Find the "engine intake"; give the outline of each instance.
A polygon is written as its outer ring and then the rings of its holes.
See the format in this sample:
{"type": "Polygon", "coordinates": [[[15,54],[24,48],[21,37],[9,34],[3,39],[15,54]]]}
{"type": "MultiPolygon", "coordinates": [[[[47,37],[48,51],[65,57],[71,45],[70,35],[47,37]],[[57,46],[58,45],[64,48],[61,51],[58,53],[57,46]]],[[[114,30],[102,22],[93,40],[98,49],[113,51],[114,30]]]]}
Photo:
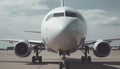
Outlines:
{"type": "Polygon", "coordinates": [[[20,57],[26,57],[30,55],[32,51],[32,48],[29,42],[25,41],[21,41],[23,42],[18,42],[15,47],[15,54],[20,57]]]}
{"type": "Polygon", "coordinates": [[[111,48],[109,44],[108,43],[101,40],[102,41],[98,41],[94,44],[93,48],[93,52],[95,56],[100,57],[106,57],[110,54],[111,50],[111,48]]]}

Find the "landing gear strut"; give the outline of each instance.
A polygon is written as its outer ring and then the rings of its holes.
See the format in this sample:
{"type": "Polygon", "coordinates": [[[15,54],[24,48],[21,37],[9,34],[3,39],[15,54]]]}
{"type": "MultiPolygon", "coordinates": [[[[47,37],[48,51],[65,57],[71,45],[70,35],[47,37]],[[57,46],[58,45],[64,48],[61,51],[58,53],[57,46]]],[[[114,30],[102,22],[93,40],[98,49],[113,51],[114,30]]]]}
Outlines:
{"type": "Polygon", "coordinates": [[[63,55],[62,59],[63,61],[63,62],[59,64],[59,69],[62,69],[64,67],[67,69],[69,69],[69,64],[67,60],[66,59],[66,55],[70,55],[70,52],[68,51],[64,51],[64,52],[60,50],[59,51],[59,55],[63,55]]]}
{"type": "Polygon", "coordinates": [[[39,54],[41,51],[39,47],[41,46],[36,46],[32,49],[34,49],[34,53],[37,55],[32,57],[32,62],[35,63],[36,61],[37,59],[40,64],[42,61],[42,56],[39,56],[39,54]],[[39,52],[39,50],[40,50],[40,51],[39,52]]]}
{"type": "Polygon", "coordinates": [[[81,57],[81,62],[91,62],[91,58],[92,57],[88,56],[89,51],[89,47],[85,45],[84,47],[83,45],[83,50],[84,56],[81,57]]]}
{"type": "Polygon", "coordinates": [[[59,64],[59,69],[63,69],[63,67],[66,67],[64,68],[69,69],[69,63],[67,61],[63,61],[65,62],[59,64]]]}
{"type": "Polygon", "coordinates": [[[66,62],[66,58],[64,53],[62,60],[63,58],[63,62],[59,64],[59,69],[62,69],[64,67],[67,69],[69,69],[69,64],[67,60],[66,62]]]}

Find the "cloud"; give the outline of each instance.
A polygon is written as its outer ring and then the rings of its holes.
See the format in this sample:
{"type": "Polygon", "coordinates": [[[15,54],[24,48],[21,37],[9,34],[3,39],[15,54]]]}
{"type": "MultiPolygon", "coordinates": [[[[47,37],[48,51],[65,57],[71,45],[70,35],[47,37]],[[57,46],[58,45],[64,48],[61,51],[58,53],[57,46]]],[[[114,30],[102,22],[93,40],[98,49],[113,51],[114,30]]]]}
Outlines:
{"type": "Polygon", "coordinates": [[[0,23],[3,24],[1,23],[5,24],[6,22],[6,24],[11,23],[11,24],[17,22],[15,23],[20,23],[21,21],[25,23],[30,22],[31,23],[35,21],[36,23],[36,19],[38,22],[38,18],[40,20],[39,18],[44,16],[43,15],[41,12],[45,12],[44,11],[49,9],[48,5],[47,5],[43,3],[47,0],[0,0],[0,23]],[[32,20],[27,20],[30,19],[32,20]]]}
{"type": "Polygon", "coordinates": [[[0,0],[0,33],[5,33],[6,31],[6,34],[10,34],[12,32],[17,32],[22,31],[28,29],[35,29],[40,28],[41,23],[44,16],[44,14],[40,12],[43,12],[49,9],[48,5],[47,5],[43,3],[47,0],[0,0]],[[6,28],[7,27],[9,28],[6,28]]]}
{"type": "Polygon", "coordinates": [[[89,25],[96,25],[101,26],[99,25],[106,26],[120,26],[120,21],[119,17],[111,15],[113,14],[109,12],[101,9],[93,9],[91,10],[79,10],[86,20],[89,25]]]}
{"type": "Polygon", "coordinates": [[[48,8],[48,6],[42,3],[46,1],[47,0],[0,0],[0,14],[4,16],[5,14],[6,16],[15,14],[20,15],[24,15],[30,12],[32,12],[40,10],[47,10],[48,8]]]}

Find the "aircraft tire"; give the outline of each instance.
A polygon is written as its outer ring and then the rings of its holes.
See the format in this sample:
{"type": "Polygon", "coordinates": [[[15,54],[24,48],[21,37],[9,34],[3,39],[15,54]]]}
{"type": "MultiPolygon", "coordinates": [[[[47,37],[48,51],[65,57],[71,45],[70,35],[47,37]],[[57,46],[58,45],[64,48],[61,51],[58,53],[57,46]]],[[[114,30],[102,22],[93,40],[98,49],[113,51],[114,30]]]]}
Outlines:
{"type": "Polygon", "coordinates": [[[39,63],[43,62],[42,61],[42,56],[39,56],[38,59],[39,63]]]}
{"type": "Polygon", "coordinates": [[[85,62],[85,60],[86,60],[84,56],[81,57],[81,62],[85,62]]]}
{"type": "Polygon", "coordinates": [[[32,58],[32,63],[35,63],[36,61],[36,59],[34,55],[32,58]]]}
{"type": "Polygon", "coordinates": [[[91,58],[92,57],[88,56],[87,60],[90,64],[91,60],[91,58]]]}
{"type": "Polygon", "coordinates": [[[65,65],[66,67],[66,69],[69,69],[69,63],[67,61],[65,65]]]}
{"type": "Polygon", "coordinates": [[[63,65],[61,62],[59,65],[59,69],[62,69],[63,65]]]}

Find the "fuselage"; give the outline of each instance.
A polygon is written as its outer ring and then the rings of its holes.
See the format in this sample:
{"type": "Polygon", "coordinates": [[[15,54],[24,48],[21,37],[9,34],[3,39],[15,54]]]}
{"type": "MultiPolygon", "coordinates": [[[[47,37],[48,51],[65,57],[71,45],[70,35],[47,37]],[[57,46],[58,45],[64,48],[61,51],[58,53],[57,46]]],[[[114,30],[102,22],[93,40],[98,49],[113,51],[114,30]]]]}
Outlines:
{"type": "Polygon", "coordinates": [[[71,8],[67,7],[60,7],[56,8],[49,12],[45,17],[42,23],[41,30],[41,35],[46,47],[48,51],[57,52],[60,50],[67,51],[65,50],[70,50],[68,51],[73,52],[77,50],[84,40],[86,36],[87,32],[87,27],[86,23],[84,19],[79,12],[71,8]]]}

